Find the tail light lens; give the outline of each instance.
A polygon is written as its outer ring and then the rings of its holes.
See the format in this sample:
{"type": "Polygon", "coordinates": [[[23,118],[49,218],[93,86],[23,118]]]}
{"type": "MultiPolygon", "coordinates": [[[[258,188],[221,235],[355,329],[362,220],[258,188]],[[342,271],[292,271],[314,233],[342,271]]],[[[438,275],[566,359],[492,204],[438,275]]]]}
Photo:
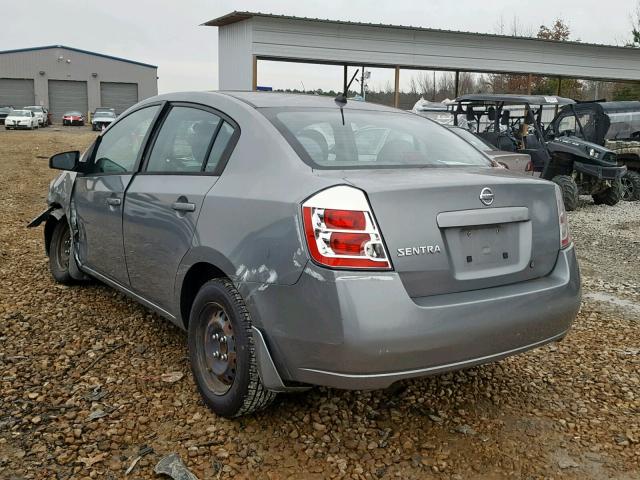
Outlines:
{"type": "Polygon", "coordinates": [[[390,270],[391,266],[382,238],[365,195],[361,190],[347,186],[337,186],[322,191],[305,201],[302,206],[303,222],[307,244],[312,259],[320,265],[337,268],[390,270]]]}
{"type": "Polygon", "coordinates": [[[561,249],[567,248],[571,243],[571,239],[568,222],[568,217],[564,205],[561,189],[556,184],[555,189],[559,220],[560,238],[560,245],[561,249]]]}

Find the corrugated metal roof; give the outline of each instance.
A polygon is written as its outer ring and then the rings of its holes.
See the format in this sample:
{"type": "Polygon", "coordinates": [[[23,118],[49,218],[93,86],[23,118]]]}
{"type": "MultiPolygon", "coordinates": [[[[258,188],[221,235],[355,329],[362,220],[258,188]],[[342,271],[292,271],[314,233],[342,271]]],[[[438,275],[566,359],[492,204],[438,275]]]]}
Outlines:
{"type": "Polygon", "coordinates": [[[593,43],[574,41],[563,41],[543,39],[535,37],[518,36],[466,31],[440,29],[412,26],[377,23],[356,22],[350,21],[325,19],[309,17],[301,17],[258,12],[242,11],[234,11],[230,13],[213,19],[202,24],[202,26],[213,26],[220,27],[246,20],[253,17],[261,17],[290,20],[310,21],[314,22],[345,25],[388,28],[453,34],[472,35],[488,37],[528,40],[540,42],[569,44],[573,44],[622,49],[633,49],[634,47],[621,46],[593,43]]]}
{"type": "Polygon", "coordinates": [[[151,68],[158,68],[157,66],[127,59],[99,53],[76,48],[62,45],[50,45],[48,46],[34,47],[1,51],[0,54],[18,53],[51,49],[63,49],[77,52],[100,57],[123,62],[151,68]]]}

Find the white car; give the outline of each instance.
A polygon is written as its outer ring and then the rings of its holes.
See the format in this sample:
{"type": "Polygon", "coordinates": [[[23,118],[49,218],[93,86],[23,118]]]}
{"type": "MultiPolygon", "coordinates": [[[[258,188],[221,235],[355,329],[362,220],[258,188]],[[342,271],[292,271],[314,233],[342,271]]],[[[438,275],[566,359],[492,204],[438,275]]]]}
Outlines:
{"type": "Polygon", "coordinates": [[[38,125],[44,127],[47,125],[47,113],[45,109],[41,106],[25,106],[22,110],[28,110],[32,111],[35,115],[38,121],[38,125]]]}
{"type": "Polygon", "coordinates": [[[114,111],[106,110],[96,111],[93,116],[92,121],[92,130],[97,131],[101,131],[107,127],[116,120],[116,115],[114,111]]]}
{"type": "Polygon", "coordinates": [[[35,113],[29,110],[14,110],[5,118],[5,129],[29,129],[31,130],[39,128],[39,123],[38,119],[35,115],[35,113]]]}

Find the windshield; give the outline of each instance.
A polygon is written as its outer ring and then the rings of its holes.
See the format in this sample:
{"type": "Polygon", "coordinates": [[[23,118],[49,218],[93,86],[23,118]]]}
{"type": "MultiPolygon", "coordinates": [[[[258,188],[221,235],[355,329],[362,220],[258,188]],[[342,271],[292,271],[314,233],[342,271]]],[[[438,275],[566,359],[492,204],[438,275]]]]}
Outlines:
{"type": "Polygon", "coordinates": [[[27,110],[35,112],[43,112],[42,107],[36,106],[33,106],[29,107],[24,107],[25,110],[27,110]]]}
{"type": "Polygon", "coordinates": [[[0,113],[10,113],[12,109],[9,107],[0,107],[0,113]]]}
{"type": "Polygon", "coordinates": [[[81,116],[81,113],[76,111],[72,111],[71,112],[67,112],[66,111],[65,116],[81,116]]]}
{"type": "Polygon", "coordinates": [[[328,169],[426,167],[479,166],[491,166],[491,162],[473,147],[442,126],[414,114],[380,111],[344,110],[344,124],[339,108],[277,109],[263,109],[263,113],[270,119],[305,162],[315,168],[328,169]]]}
{"type": "Polygon", "coordinates": [[[18,117],[29,117],[31,116],[31,112],[26,110],[14,110],[11,114],[11,116],[18,117]]]}
{"type": "Polygon", "coordinates": [[[109,111],[99,111],[95,113],[94,117],[104,117],[115,118],[115,114],[113,112],[109,111]]]}
{"type": "Polygon", "coordinates": [[[471,132],[465,129],[461,128],[452,128],[451,130],[457,135],[465,140],[481,151],[485,152],[492,151],[496,150],[496,148],[482,139],[475,135],[471,132]]]}

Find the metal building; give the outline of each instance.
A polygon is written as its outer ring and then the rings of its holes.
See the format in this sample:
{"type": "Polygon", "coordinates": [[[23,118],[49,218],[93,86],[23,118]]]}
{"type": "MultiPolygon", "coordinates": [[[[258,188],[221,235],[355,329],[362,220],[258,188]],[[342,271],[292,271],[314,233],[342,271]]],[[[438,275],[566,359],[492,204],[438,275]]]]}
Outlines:
{"type": "Polygon", "coordinates": [[[8,106],[20,107],[30,105],[41,105],[49,109],[55,122],[60,122],[62,116],[66,111],[77,110],[86,114],[101,106],[115,108],[118,113],[141,100],[157,94],[157,66],[97,53],[59,45],[4,51],[0,51],[0,106],[8,106]]]}
{"type": "Polygon", "coordinates": [[[585,79],[628,81],[640,81],[640,50],[629,47],[620,47],[569,41],[557,41],[500,35],[453,31],[414,27],[337,21],[237,11],[204,23],[219,28],[219,89],[255,90],[257,83],[257,59],[344,65],[346,85],[346,66],[389,67],[395,68],[395,92],[399,91],[399,69],[441,70],[498,73],[522,73],[585,79]]]}

